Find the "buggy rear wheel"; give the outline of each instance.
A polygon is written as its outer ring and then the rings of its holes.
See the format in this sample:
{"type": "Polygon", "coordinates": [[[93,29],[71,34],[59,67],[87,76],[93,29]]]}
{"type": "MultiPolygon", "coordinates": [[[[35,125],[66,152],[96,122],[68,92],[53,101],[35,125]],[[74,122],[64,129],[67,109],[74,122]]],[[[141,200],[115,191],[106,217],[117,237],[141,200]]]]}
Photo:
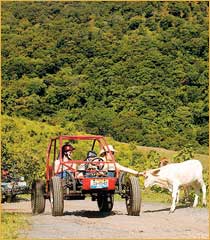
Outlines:
{"type": "Polygon", "coordinates": [[[55,216],[61,216],[63,215],[64,203],[63,191],[62,182],[61,178],[55,176],[51,178],[50,185],[50,199],[52,211],[52,215],[55,216]]]}
{"type": "Polygon", "coordinates": [[[106,193],[99,193],[97,196],[97,201],[98,207],[100,212],[110,212],[112,210],[114,202],[114,194],[107,192],[109,193],[104,192],[106,193]]]}
{"type": "Polygon", "coordinates": [[[7,195],[6,200],[7,203],[11,203],[13,200],[13,198],[12,193],[11,195],[7,195]]]}
{"type": "Polygon", "coordinates": [[[126,204],[128,215],[137,216],[141,215],[140,214],[141,206],[141,196],[140,187],[139,183],[138,178],[134,177],[135,176],[130,176],[126,181],[125,190],[126,188],[126,196],[125,201],[126,199],[126,204]]]}
{"type": "Polygon", "coordinates": [[[32,184],[31,199],[31,203],[32,213],[35,214],[39,214],[44,212],[45,208],[45,196],[44,198],[45,187],[44,182],[41,180],[34,180],[32,184]]]}

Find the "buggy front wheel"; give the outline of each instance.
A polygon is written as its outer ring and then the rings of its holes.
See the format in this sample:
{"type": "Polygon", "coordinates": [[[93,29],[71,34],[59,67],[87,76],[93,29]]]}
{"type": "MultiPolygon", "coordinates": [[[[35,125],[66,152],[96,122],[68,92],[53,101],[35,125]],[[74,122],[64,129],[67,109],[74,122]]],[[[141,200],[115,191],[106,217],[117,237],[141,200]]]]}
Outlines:
{"type": "Polygon", "coordinates": [[[63,215],[64,203],[63,191],[62,182],[61,178],[55,176],[51,178],[50,185],[50,200],[52,211],[52,215],[55,216],[61,216],[63,215]]]}
{"type": "Polygon", "coordinates": [[[126,191],[126,196],[125,201],[126,199],[126,204],[128,215],[137,216],[141,215],[140,214],[141,206],[141,196],[140,187],[139,183],[138,178],[134,177],[135,176],[130,176],[126,181],[125,187],[126,191]]]}

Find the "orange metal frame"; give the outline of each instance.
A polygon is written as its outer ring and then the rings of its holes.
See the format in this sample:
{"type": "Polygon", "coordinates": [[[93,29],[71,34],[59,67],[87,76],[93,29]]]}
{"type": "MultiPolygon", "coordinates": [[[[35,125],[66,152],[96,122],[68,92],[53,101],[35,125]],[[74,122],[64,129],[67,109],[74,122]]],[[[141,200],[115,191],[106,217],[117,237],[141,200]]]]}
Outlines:
{"type": "MultiPolygon", "coordinates": [[[[70,167],[69,168],[68,162],[66,163],[63,161],[62,156],[62,151],[63,141],[68,140],[94,140],[99,142],[100,148],[102,148],[105,146],[107,146],[109,152],[111,153],[105,138],[103,136],[97,135],[78,135],[72,136],[62,135],[50,139],[50,142],[47,149],[46,158],[46,180],[48,184],[50,180],[52,176],[56,174],[53,169],[53,166],[50,165],[50,156],[52,148],[52,146],[54,151],[53,154],[53,163],[56,159],[56,145],[59,141],[59,150],[60,154],[59,155],[60,165],[62,165],[68,168],[68,170],[75,172],[78,171],[74,169],[70,167]]],[[[110,161],[106,161],[106,163],[113,163],[115,164],[116,174],[116,178],[120,177],[119,176],[119,171],[116,167],[116,163],[115,158],[113,154],[109,154],[112,156],[112,160],[110,161]]],[[[69,161],[73,164],[74,163],[78,164],[87,163],[85,160],[71,160],[69,161]]],[[[48,185],[47,183],[46,186],[46,192],[48,192],[48,185]]]]}

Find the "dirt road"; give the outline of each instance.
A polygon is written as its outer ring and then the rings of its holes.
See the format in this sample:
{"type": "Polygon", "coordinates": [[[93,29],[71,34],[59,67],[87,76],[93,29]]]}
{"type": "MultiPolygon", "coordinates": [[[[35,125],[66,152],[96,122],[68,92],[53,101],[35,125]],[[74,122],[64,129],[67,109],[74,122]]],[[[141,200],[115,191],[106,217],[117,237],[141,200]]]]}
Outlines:
{"type": "MultiPolygon", "coordinates": [[[[115,201],[114,207],[112,212],[110,215],[104,214],[98,212],[97,203],[90,200],[81,200],[79,201],[65,201],[65,209],[64,216],[60,217],[55,217],[51,216],[51,210],[48,200],[46,206],[46,210],[44,214],[33,216],[29,214],[29,220],[31,224],[31,229],[27,232],[22,232],[22,236],[31,239],[35,238],[40,239],[110,239],[108,238],[117,239],[144,239],[148,238],[153,239],[178,239],[182,238],[189,239],[208,239],[209,234],[208,230],[209,220],[208,208],[192,208],[179,206],[173,214],[169,214],[169,210],[170,204],[150,203],[142,203],[141,216],[128,216],[127,213],[124,201],[115,201]]],[[[30,201],[22,201],[15,203],[6,203],[2,205],[3,211],[12,212],[19,212],[30,213],[30,201]]]]}

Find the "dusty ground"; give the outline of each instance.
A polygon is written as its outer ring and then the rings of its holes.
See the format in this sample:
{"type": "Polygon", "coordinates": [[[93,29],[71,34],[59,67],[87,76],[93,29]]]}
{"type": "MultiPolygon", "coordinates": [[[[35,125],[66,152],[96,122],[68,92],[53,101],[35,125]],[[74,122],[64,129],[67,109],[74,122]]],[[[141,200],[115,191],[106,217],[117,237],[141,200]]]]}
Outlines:
{"type": "Polygon", "coordinates": [[[209,233],[209,214],[207,208],[192,208],[181,206],[179,206],[173,214],[169,214],[169,210],[170,204],[150,203],[142,203],[141,216],[128,216],[127,213],[124,201],[115,201],[114,208],[110,215],[103,214],[98,212],[97,203],[90,200],[81,200],[77,201],[65,201],[65,209],[64,216],[60,217],[55,217],[51,216],[51,209],[48,201],[47,201],[45,214],[31,216],[30,201],[22,201],[14,203],[8,203],[2,204],[3,211],[14,212],[20,212],[29,213],[29,220],[31,224],[30,230],[26,232],[22,232],[22,236],[31,239],[35,238],[42,239],[91,239],[106,239],[110,238],[117,239],[144,239],[148,238],[153,239],[178,239],[182,238],[189,239],[208,239],[209,233]]]}

